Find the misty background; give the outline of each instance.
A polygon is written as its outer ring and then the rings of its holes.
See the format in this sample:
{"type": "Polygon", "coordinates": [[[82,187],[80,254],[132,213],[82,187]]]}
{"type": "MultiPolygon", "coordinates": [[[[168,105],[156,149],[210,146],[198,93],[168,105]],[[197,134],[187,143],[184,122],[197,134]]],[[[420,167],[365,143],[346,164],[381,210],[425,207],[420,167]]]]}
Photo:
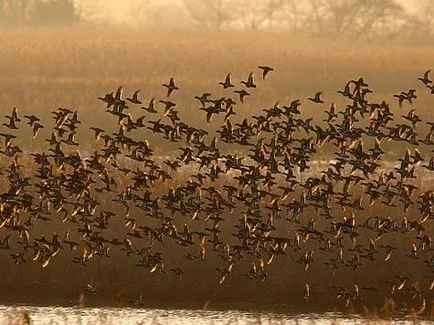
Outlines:
{"type": "Polygon", "coordinates": [[[432,39],[434,32],[434,0],[412,1],[408,0],[232,0],[81,0],[0,0],[0,25],[3,30],[8,29],[59,26],[63,25],[74,27],[85,25],[111,26],[116,27],[123,26],[137,29],[158,30],[220,30],[289,32],[293,35],[321,37],[326,36],[339,37],[363,40],[404,40],[408,41],[432,39]]]}

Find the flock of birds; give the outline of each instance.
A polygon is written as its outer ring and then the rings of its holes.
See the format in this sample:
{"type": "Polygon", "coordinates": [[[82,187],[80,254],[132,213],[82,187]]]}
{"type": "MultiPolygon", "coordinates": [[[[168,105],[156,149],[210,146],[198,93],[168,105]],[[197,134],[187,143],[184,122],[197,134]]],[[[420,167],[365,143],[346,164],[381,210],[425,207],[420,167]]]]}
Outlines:
{"type": "MultiPolygon", "coordinates": [[[[434,190],[421,190],[415,183],[416,175],[430,176],[433,171],[434,122],[423,122],[412,105],[417,97],[415,88],[394,95],[405,113],[400,117],[393,113],[387,100],[377,103],[367,99],[372,90],[362,78],[349,81],[340,93],[348,103],[341,109],[333,103],[324,112],[324,120],[317,123],[311,118],[303,118],[301,100],[296,99],[281,107],[278,103],[258,114],[234,123],[237,109],[257,86],[253,72],[238,86],[232,82],[230,74],[219,84],[228,95],[216,99],[209,92],[195,98],[208,123],[219,126],[214,134],[205,128],[196,127],[180,119],[176,103],[171,99],[180,91],[173,78],[164,86],[167,90],[166,98],[143,105],[138,91],[124,100],[123,88],[99,98],[116,124],[114,133],[92,126],[95,137],[94,152],[85,158],[80,152],[76,136],[79,126],[83,124],[76,111],[62,107],[52,112],[54,124],[47,140],[48,150],[30,153],[36,165],[33,175],[26,175],[20,162],[25,153],[16,143],[24,118],[33,132],[33,138],[38,137],[40,130],[48,127],[35,115],[20,116],[16,107],[6,118],[2,161],[9,165],[3,169],[4,190],[0,196],[0,249],[8,252],[18,266],[33,261],[45,268],[55,262],[57,255],[71,252],[72,262],[84,267],[96,259],[110,258],[113,250],[126,255],[140,268],[154,274],[170,274],[181,279],[184,273],[183,266],[166,267],[165,249],[170,241],[185,251],[185,263],[220,262],[216,268],[216,280],[221,284],[228,280],[244,259],[252,266],[244,272],[244,277],[253,281],[267,281],[269,264],[288,255],[295,256],[295,266],[307,272],[313,267],[322,267],[334,272],[343,268],[357,272],[370,263],[388,263],[398,257],[418,261],[425,271],[428,286],[423,286],[409,275],[400,275],[386,280],[392,293],[407,291],[411,297],[425,303],[424,295],[434,289],[434,259],[432,242],[434,190]],[[154,155],[155,147],[136,130],[146,130],[152,137],[179,144],[179,154],[163,161],[154,155]],[[390,172],[384,169],[384,142],[392,142],[408,148],[390,172]],[[335,156],[324,171],[310,173],[313,158],[323,145],[335,156]],[[37,224],[46,222],[64,224],[69,230],[64,234],[55,231],[34,237],[32,229],[37,224]],[[367,213],[368,206],[395,210],[387,216],[367,213]],[[111,228],[121,222],[124,236],[115,236],[111,228]],[[187,165],[189,175],[183,179],[176,174],[187,165]],[[408,244],[401,240],[403,235],[410,239],[408,244]],[[240,149],[248,154],[239,155],[240,149]]],[[[362,299],[362,290],[377,290],[356,284],[352,287],[333,286],[337,298],[347,306],[362,299]]],[[[314,105],[324,106],[323,92],[319,92],[306,99],[314,105]]],[[[427,72],[419,80],[434,95],[434,85],[427,72]]],[[[312,299],[310,286],[307,282],[299,298],[307,302],[312,299]]],[[[275,69],[260,65],[263,80],[267,79],[275,69]]],[[[96,285],[89,283],[87,291],[97,293],[96,285]]]]}

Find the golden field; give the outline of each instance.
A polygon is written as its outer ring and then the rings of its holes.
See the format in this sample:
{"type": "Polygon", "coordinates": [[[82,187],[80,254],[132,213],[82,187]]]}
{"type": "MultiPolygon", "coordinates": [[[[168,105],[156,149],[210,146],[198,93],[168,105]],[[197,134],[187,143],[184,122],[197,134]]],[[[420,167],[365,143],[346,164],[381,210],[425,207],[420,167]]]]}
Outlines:
{"type": "MultiPolygon", "coordinates": [[[[427,45],[410,46],[356,43],[340,40],[296,39],[285,33],[249,33],[245,32],[199,33],[168,32],[154,33],[134,30],[96,29],[47,29],[12,31],[0,33],[0,62],[1,112],[8,113],[15,105],[24,113],[34,113],[48,123],[51,111],[59,107],[68,107],[78,111],[80,117],[90,125],[110,128],[112,122],[105,112],[105,106],[96,98],[123,86],[125,98],[137,89],[141,90],[139,95],[144,105],[154,96],[157,101],[165,98],[165,89],[161,86],[173,75],[180,90],[172,99],[177,105],[181,117],[199,127],[213,128],[213,124],[206,126],[206,118],[194,96],[209,92],[215,97],[228,96],[237,97],[232,91],[223,91],[218,84],[230,71],[235,85],[246,78],[250,71],[255,71],[258,87],[246,99],[244,104],[235,106],[237,116],[234,121],[259,113],[262,109],[272,107],[277,100],[281,105],[288,104],[290,100],[302,99],[304,116],[315,116],[315,121],[326,116],[322,113],[334,101],[340,109],[345,103],[336,91],[343,88],[347,81],[363,76],[375,93],[368,97],[373,101],[388,100],[399,115],[408,113],[408,107],[399,108],[393,94],[412,88],[417,88],[417,112],[425,120],[432,120],[434,116],[432,108],[434,100],[416,79],[432,66],[434,48],[427,45]],[[324,92],[325,104],[320,107],[303,100],[320,90],[324,92]],[[257,65],[270,65],[276,69],[263,83],[257,65]]],[[[86,127],[80,131],[81,139],[91,135],[86,127]]],[[[144,111],[130,110],[131,115],[138,117],[144,111]]],[[[31,148],[36,148],[33,142],[25,144],[31,148]]],[[[49,135],[46,128],[40,137],[49,135]]],[[[221,119],[213,122],[220,126],[221,119]]],[[[163,111],[162,104],[156,106],[163,111]]]]}
{"type": "MultiPolygon", "coordinates": [[[[288,34],[206,33],[193,35],[178,33],[151,34],[137,31],[116,31],[63,29],[4,32],[0,35],[1,48],[0,53],[0,78],[2,110],[6,111],[13,106],[18,106],[26,111],[42,112],[64,105],[78,109],[82,116],[87,116],[92,108],[103,110],[102,104],[95,99],[123,84],[126,94],[140,88],[144,102],[152,97],[163,98],[166,92],[160,85],[173,75],[181,91],[173,98],[183,112],[195,112],[197,105],[191,98],[204,92],[210,92],[214,95],[224,94],[217,83],[223,80],[227,73],[232,72],[233,81],[242,80],[260,64],[268,64],[276,69],[265,82],[259,82],[258,89],[246,101],[246,105],[238,107],[238,112],[248,114],[273,105],[276,100],[286,104],[289,99],[304,98],[319,90],[324,91],[327,102],[339,101],[335,90],[342,89],[348,80],[363,76],[374,90],[373,99],[392,99],[392,94],[416,86],[421,100],[430,96],[415,79],[432,66],[434,47],[420,46],[411,48],[397,45],[383,45],[353,44],[338,40],[295,39],[288,34]]],[[[426,108],[427,117],[432,117],[431,109],[426,108]]],[[[308,111],[314,108],[308,105],[308,111]]]]}

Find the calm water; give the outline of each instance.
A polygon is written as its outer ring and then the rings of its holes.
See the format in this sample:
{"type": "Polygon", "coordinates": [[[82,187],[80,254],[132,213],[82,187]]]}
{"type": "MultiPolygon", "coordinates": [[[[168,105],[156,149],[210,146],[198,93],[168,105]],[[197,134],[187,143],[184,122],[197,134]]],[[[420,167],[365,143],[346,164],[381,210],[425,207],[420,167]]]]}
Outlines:
{"type": "MultiPolygon", "coordinates": [[[[175,309],[167,310],[163,309],[103,308],[86,308],[82,309],[73,307],[40,307],[24,305],[18,306],[0,306],[0,324],[26,324],[21,321],[25,312],[30,318],[30,324],[78,324],[82,325],[111,324],[137,324],[170,325],[185,324],[192,325],[211,324],[215,325],[226,324],[300,324],[403,324],[414,324],[414,320],[397,320],[391,321],[366,319],[355,316],[350,316],[337,313],[305,314],[290,315],[270,313],[255,313],[232,310],[226,311],[214,311],[175,309]]],[[[428,324],[428,321],[421,321],[417,324],[428,324]]]]}

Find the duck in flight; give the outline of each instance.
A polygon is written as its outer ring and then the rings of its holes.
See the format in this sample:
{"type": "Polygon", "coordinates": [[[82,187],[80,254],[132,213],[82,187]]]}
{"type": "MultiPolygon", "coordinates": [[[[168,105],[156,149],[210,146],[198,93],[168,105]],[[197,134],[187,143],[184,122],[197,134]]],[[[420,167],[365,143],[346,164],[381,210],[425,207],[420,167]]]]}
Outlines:
{"type": "Polygon", "coordinates": [[[257,66],[259,67],[257,68],[262,70],[262,76],[263,80],[265,80],[267,76],[270,72],[274,71],[274,68],[267,66],[257,66]]]}
{"type": "Polygon", "coordinates": [[[142,104],[142,103],[138,98],[138,94],[140,91],[141,90],[136,90],[133,94],[132,98],[128,97],[127,100],[132,103],[135,104],[142,104]]]}
{"type": "Polygon", "coordinates": [[[320,91],[316,93],[315,94],[313,97],[306,98],[309,100],[315,103],[324,103],[323,99],[321,97],[323,93],[323,92],[320,91]]]}
{"type": "Polygon", "coordinates": [[[234,86],[231,82],[231,73],[228,73],[226,77],[224,82],[219,82],[219,85],[222,85],[224,89],[234,87],[234,86]]]}
{"type": "Polygon", "coordinates": [[[241,83],[245,85],[248,88],[256,88],[256,84],[254,82],[254,76],[253,72],[251,72],[248,77],[247,81],[241,81],[241,83]]]}
{"type": "Polygon", "coordinates": [[[163,84],[163,86],[167,88],[167,97],[171,97],[169,96],[171,95],[173,91],[178,90],[180,89],[175,85],[174,79],[175,78],[171,77],[169,83],[170,84],[163,84]]]}

